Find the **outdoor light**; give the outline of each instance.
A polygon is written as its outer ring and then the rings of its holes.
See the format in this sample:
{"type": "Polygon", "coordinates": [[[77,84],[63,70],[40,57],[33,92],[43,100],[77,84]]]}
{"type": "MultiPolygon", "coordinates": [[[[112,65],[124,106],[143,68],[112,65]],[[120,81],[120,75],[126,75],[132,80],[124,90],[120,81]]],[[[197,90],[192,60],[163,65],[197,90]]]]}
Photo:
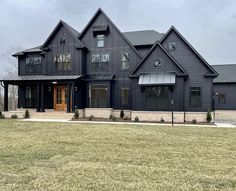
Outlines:
{"type": "Polygon", "coordinates": [[[78,89],[76,86],[75,89],[76,93],[78,89]]]}

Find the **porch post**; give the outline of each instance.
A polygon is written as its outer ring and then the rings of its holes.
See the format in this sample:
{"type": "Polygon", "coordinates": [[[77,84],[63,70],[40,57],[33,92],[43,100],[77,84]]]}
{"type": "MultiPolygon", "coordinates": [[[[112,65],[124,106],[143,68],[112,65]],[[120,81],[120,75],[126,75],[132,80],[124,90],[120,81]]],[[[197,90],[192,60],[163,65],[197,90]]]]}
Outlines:
{"type": "Polygon", "coordinates": [[[67,85],[67,112],[68,112],[72,111],[70,109],[70,105],[71,91],[71,85],[69,82],[67,85]]]}
{"type": "Polygon", "coordinates": [[[44,85],[42,82],[41,87],[41,112],[45,112],[44,107],[44,85]]]}
{"type": "Polygon", "coordinates": [[[35,111],[40,112],[40,85],[38,82],[36,90],[37,100],[37,110],[35,111]]]}
{"type": "Polygon", "coordinates": [[[4,111],[8,111],[8,84],[6,83],[4,83],[4,111]]]}
{"type": "Polygon", "coordinates": [[[72,109],[71,107],[73,113],[75,110],[75,101],[74,103],[75,99],[74,101],[75,95],[75,83],[73,82],[71,86],[71,93],[72,93],[71,97],[72,101],[71,99],[72,105],[72,109]]]}

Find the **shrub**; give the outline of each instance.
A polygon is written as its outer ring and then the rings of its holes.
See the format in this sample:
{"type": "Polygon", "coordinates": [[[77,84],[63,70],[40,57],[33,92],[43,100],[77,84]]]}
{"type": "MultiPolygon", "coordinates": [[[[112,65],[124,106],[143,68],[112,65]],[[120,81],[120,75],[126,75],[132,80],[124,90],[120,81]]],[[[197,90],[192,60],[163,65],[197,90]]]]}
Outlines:
{"type": "Polygon", "coordinates": [[[166,121],[161,117],[161,118],[160,122],[163,123],[166,121]]]}
{"type": "Polygon", "coordinates": [[[79,113],[78,109],[75,109],[74,115],[74,119],[79,119],[79,113]]]}
{"type": "Polygon", "coordinates": [[[28,119],[29,117],[30,119],[30,115],[29,110],[26,110],[25,113],[24,118],[28,119]]]}
{"type": "Polygon", "coordinates": [[[206,119],[209,124],[212,120],[212,116],[210,111],[208,111],[207,114],[206,119]]]}
{"type": "Polygon", "coordinates": [[[139,122],[139,119],[137,115],[135,118],[135,122],[139,122]]]}
{"type": "Polygon", "coordinates": [[[109,119],[112,120],[113,116],[114,115],[110,114],[109,119]]]}
{"type": "Polygon", "coordinates": [[[95,117],[92,115],[89,116],[89,121],[92,121],[95,117]]]}
{"type": "Polygon", "coordinates": [[[126,117],[122,118],[125,120],[130,120],[130,118],[126,117]]]}
{"type": "Polygon", "coordinates": [[[17,119],[19,117],[15,114],[14,114],[12,115],[11,116],[12,119],[17,119]]]}
{"type": "Polygon", "coordinates": [[[116,121],[116,117],[114,116],[112,116],[112,121],[116,121]]]}
{"type": "Polygon", "coordinates": [[[197,122],[197,119],[193,119],[192,122],[194,124],[198,123],[197,122]]]}
{"type": "Polygon", "coordinates": [[[123,119],[124,117],[124,111],[122,109],[120,112],[120,118],[123,119]]]}
{"type": "Polygon", "coordinates": [[[4,119],[5,117],[3,113],[2,112],[1,110],[0,113],[0,119],[4,119]]]}

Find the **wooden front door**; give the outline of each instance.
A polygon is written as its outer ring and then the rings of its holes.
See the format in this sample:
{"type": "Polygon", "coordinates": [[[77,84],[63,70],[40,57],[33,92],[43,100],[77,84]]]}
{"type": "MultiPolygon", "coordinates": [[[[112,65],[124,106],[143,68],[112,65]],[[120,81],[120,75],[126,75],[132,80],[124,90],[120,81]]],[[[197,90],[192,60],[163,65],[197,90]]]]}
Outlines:
{"type": "Polygon", "coordinates": [[[67,109],[67,86],[55,86],[54,89],[54,110],[57,111],[66,111],[67,109]]]}

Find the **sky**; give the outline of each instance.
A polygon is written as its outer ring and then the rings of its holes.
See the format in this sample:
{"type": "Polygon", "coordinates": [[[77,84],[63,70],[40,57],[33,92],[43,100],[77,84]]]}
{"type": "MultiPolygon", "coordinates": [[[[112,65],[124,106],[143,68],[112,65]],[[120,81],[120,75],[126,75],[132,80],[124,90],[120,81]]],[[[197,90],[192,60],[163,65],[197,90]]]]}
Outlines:
{"type": "Polygon", "coordinates": [[[173,24],[181,33],[208,62],[210,64],[229,64],[236,63],[236,50],[235,46],[236,40],[236,0],[155,0],[0,0],[0,72],[5,72],[12,69],[3,55],[13,48],[20,47],[25,49],[41,45],[47,38],[60,19],[64,20],[70,25],[80,32],[100,6],[115,24],[122,32],[140,30],[155,30],[159,32],[166,32],[173,24]]]}

